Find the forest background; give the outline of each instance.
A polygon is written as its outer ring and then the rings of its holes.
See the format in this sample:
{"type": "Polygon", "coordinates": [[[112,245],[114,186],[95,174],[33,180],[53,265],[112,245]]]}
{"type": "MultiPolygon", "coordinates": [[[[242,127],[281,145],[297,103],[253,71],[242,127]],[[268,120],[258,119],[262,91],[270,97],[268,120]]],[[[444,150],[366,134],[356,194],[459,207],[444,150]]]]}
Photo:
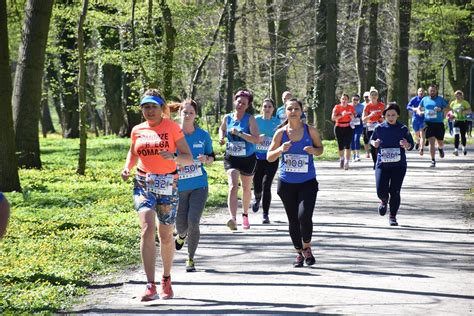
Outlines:
{"type": "MultiPolygon", "coordinates": [[[[440,84],[440,93],[449,100],[457,89],[462,90],[472,106],[474,48],[472,26],[473,8],[470,0],[423,1],[389,0],[325,0],[217,0],[213,1],[157,0],[102,1],[44,0],[0,0],[0,190],[6,192],[16,210],[12,217],[9,234],[0,243],[0,311],[27,311],[57,310],[69,304],[70,298],[83,292],[91,275],[137,262],[137,224],[130,210],[129,187],[120,183],[117,175],[125,158],[130,130],[142,120],[138,100],[147,87],[158,87],[169,102],[192,98],[200,105],[200,125],[215,135],[221,116],[232,111],[232,96],[237,89],[246,88],[254,92],[257,111],[264,97],[271,96],[279,105],[282,92],[288,89],[306,105],[309,123],[319,128],[329,150],[323,159],[336,158],[331,111],[342,93],[361,94],[372,86],[379,90],[382,101],[397,101],[402,107],[401,121],[408,122],[408,113],[403,107],[420,86],[425,88],[432,83],[440,84]]],[[[225,200],[225,181],[220,165],[209,171],[213,187],[209,206],[220,206],[225,200]]],[[[216,143],[215,151],[223,151],[216,143]]]]}

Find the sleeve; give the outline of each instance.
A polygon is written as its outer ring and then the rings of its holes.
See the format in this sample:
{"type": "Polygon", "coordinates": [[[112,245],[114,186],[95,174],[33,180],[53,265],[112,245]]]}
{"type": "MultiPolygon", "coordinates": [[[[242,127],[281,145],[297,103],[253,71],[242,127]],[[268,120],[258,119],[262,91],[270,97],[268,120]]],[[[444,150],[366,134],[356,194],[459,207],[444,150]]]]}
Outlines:
{"type": "Polygon", "coordinates": [[[448,105],[447,101],[442,97],[441,96],[442,102],[441,101],[442,108],[446,108],[448,105]]]}
{"type": "Polygon", "coordinates": [[[414,147],[415,146],[413,138],[410,132],[409,133],[409,129],[405,126],[404,127],[405,133],[405,137],[404,137],[408,142],[409,144],[410,142],[410,149],[408,150],[412,150],[414,147]]]}
{"type": "Polygon", "coordinates": [[[184,138],[184,134],[180,126],[176,123],[172,121],[169,122],[173,123],[171,125],[171,130],[173,137],[175,141],[176,142],[183,138],[184,138]]]}
{"type": "Polygon", "coordinates": [[[376,126],[373,132],[369,141],[369,142],[373,140],[375,141],[376,140],[379,138],[378,135],[378,128],[380,127],[376,126]]]}
{"type": "Polygon", "coordinates": [[[413,98],[411,99],[410,100],[407,105],[406,108],[408,111],[413,112],[413,98]]]}

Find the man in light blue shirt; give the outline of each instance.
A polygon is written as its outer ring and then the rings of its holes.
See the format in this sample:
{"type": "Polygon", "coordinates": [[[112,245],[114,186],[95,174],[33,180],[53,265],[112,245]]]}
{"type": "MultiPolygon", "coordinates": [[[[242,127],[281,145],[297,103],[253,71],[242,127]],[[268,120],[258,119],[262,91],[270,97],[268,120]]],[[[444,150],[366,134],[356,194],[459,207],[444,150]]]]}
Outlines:
{"type": "Polygon", "coordinates": [[[426,96],[421,100],[417,110],[418,115],[424,116],[424,125],[425,135],[422,135],[423,138],[420,143],[420,155],[423,155],[424,137],[428,138],[431,159],[431,163],[430,167],[436,167],[435,154],[435,142],[437,142],[439,154],[440,158],[444,158],[444,141],[445,127],[443,121],[445,114],[449,109],[449,107],[445,99],[438,95],[438,89],[435,84],[431,84],[428,89],[429,96],[426,96]]]}

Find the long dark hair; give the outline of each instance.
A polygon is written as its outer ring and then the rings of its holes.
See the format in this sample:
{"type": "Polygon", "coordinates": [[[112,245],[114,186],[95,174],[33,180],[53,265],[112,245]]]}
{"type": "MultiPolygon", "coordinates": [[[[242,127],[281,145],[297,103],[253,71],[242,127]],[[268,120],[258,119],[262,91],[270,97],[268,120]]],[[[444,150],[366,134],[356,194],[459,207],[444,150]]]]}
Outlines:
{"type": "MultiPolygon", "coordinates": [[[[286,110],[286,105],[291,102],[296,102],[300,107],[303,114],[303,105],[302,101],[299,100],[295,98],[294,98],[287,100],[285,103],[285,112],[286,110]]],[[[287,117],[284,122],[280,124],[277,128],[280,128],[288,124],[288,117],[287,117]]]]}

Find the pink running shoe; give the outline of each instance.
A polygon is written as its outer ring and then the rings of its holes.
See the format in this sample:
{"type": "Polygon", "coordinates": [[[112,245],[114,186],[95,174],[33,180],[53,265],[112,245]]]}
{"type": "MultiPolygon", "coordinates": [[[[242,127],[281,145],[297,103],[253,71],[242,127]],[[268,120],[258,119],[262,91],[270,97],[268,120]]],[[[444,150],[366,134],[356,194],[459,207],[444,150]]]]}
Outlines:
{"type": "Polygon", "coordinates": [[[142,302],[146,301],[150,301],[158,298],[156,287],[155,283],[147,283],[145,292],[142,297],[141,300],[142,302]]]}
{"type": "Polygon", "coordinates": [[[172,299],[174,295],[171,284],[171,277],[165,278],[164,276],[161,281],[161,291],[160,295],[161,299],[165,300],[168,299],[172,299]]]}
{"type": "Polygon", "coordinates": [[[250,229],[250,225],[248,217],[248,215],[244,215],[243,213],[242,219],[243,223],[242,221],[242,228],[245,229],[250,229]]]}

